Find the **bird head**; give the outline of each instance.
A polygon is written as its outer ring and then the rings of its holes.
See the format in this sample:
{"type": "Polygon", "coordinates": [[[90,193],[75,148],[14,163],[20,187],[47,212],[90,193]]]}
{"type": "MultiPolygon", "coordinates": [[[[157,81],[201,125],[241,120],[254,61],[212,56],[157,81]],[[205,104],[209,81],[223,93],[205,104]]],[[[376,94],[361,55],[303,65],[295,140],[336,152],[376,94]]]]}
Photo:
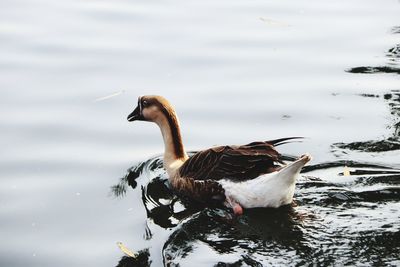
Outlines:
{"type": "Polygon", "coordinates": [[[128,115],[127,120],[129,121],[133,121],[137,120],[144,121],[156,122],[160,120],[164,116],[168,117],[171,113],[175,113],[170,103],[165,98],[161,96],[151,95],[147,95],[145,96],[140,96],[138,99],[137,107],[128,115]]]}

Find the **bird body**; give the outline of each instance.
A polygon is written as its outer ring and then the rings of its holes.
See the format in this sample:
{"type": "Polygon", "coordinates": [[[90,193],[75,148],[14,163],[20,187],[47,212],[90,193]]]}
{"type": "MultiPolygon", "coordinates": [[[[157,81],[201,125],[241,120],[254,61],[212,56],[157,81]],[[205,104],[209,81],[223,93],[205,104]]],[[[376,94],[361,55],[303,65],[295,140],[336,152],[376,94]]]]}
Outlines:
{"type": "Polygon", "coordinates": [[[226,206],[232,208],[235,214],[242,214],[243,208],[268,207],[277,207],[291,203],[293,197],[296,179],[302,167],[312,158],[308,155],[304,155],[294,162],[284,166],[280,154],[276,151],[275,147],[297,138],[285,138],[267,141],[255,142],[239,146],[219,146],[200,151],[190,157],[186,153],[182,141],[178,117],[172,105],[164,98],[160,96],[143,96],[138,98],[138,106],[128,117],[128,121],[140,120],[154,122],[159,126],[164,140],[165,149],[164,154],[164,166],[174,189],[180,193],[202,202],[221,202],[226,206]]]}

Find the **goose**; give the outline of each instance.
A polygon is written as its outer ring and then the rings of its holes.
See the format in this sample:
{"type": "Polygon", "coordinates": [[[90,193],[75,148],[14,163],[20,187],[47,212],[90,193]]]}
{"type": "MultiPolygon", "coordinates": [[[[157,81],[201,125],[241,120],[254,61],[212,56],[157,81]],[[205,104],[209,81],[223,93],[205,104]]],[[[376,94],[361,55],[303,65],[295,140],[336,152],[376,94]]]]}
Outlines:
{"type": "Polygon", "coordinates": [[[200,151],[189,157],[184,148],[182,140],[179,121],[175,110],[168,100],[161,96],[151,95],[138,97],[137,107],[127,117],[127,121],[146,121],[156,123],[160,128],[164,143],[163,166],[167,172],[169,181],[175,191],[189,198],[205,203],[219,203],[233,210],[234,215],[242,215],[244,208],[270,207],[275,208],[292,203],[296,179],[304,165],[312,159],[307,153],[288,165],[283,165],[282,156],[274,147],[300,137],[283,138],[274,140],[253,142],[245,145],[233,145],[219,146],[200,151]]]}

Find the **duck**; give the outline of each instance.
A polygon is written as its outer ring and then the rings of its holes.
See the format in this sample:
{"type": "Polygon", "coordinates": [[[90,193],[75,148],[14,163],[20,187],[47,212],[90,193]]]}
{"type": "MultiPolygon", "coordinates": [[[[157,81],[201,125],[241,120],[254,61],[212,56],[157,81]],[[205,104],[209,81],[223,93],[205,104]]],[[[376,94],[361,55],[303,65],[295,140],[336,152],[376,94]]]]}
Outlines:
{"type": "Polygon", "coordinates": [[[235,215],[243,215],[244,209],[257,208],[276,208],[292,203],[295,189],[296,180],[303,166],[313,158],[308,154],[304,154],[294,161],[285,165],[281,154],[275,149],[278,146],[302,137],[291,137],[265,141],[258,141],[243,145],[231,145],[217,146],[199,151],[189,157],[183,145],[179,119],[174,108],[166,98],[156,95],[138,96],[137,106],[127,117],[128,122],[143,121],[156,123],[160,129],[164,143],[163,165],[173,190],[182,195],[203,203],[218,203],[232,210],[235,215]]]}

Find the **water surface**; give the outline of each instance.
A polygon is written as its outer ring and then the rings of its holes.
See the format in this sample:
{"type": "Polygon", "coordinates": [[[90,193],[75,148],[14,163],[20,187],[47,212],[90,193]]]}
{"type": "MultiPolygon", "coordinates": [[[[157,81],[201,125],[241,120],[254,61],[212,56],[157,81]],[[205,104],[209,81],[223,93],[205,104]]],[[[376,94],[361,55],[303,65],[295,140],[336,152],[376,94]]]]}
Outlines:
{"type": "Polygon", "coordinates": [[[233,263],[254,266],[269,264],[299,265],[310,262],[321,265],[359,264],[400,265],[399,210],[399,105],[399,27],[400,2],[393,0],[310,1],[184,1],[93,1],[5,0],[0,3],[0,128],[1,132],[0,195],[0,266],[116,266],[121,259],[131,263],[115,243],[120,242],[133,251],[142,251],[140,260],[158,266],[162,263],[205,266],[233,263]],[[305,141],[280,147],[283,153],[293,156],[310,153],[315,159],[299,180],[293,206],[275,210],[264,209],[249,211],[240,219],[230,218],[226,210],[201,210],[185,205],[170,192],[158,157],[162,152],[163,146],[159,130],[152,124],[126,122],[126,116],[135,107],[137,95],[160,94],[171,100],[179,113],[186,149],[193,151],[220,144],[238,144],[289,136],[306,136],[305,141]],[[140,166],[144,169],[134,172],[124,195],[115,196],[112,186],[130,179],[120,181],[131,167],[140,166]],[[351,176],[341,175],[347,165],[351,176]]]}

